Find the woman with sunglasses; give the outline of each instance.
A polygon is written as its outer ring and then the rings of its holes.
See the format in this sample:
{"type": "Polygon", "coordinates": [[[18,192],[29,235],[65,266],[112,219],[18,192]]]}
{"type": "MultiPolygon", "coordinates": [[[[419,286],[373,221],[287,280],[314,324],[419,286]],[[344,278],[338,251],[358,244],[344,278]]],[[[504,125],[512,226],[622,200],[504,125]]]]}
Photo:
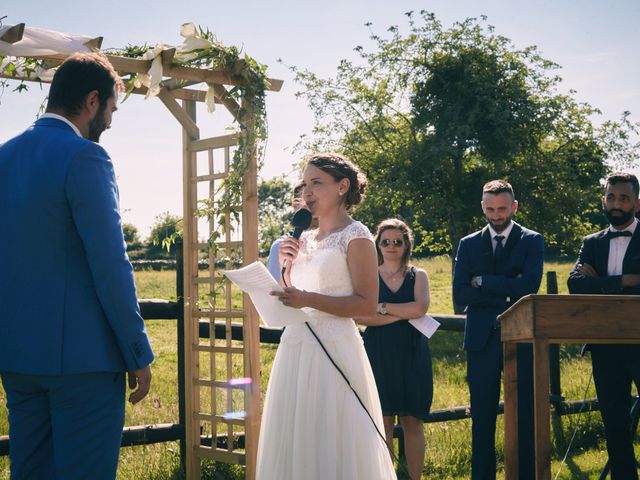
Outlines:
{"type": "Polygon", "coordinates": [[[386,219],[378,225],[375,240],[379,266],[379,302],[376,316],[357,320],[367,326],[364,335],[364,343],[373,371],[380,397],[387,443],[392,449],[395,418],[397,415],[403,430],[408,471],[412,480],[420,480],[425,452],[425,440],[423,424],[428,417],[433,395],[432,367],[428,339],[410,324],[407,319],[420,318],[426,313],[429,305],[429,287],[426,272],[409,264],[413,243],[412,231],[405,223],[397,219],[386,219]]]}

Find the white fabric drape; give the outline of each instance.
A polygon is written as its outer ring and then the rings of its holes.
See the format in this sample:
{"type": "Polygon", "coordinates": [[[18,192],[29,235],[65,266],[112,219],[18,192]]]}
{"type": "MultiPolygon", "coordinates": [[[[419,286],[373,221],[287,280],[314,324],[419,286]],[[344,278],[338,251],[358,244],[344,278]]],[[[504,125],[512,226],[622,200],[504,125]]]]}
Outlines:
{"type": "MultiPolygon", "coordinates": [[[[12,44],[0,40],[0,55],[8,55],[18,57],[30,57],[60,54],[70,54],[78,52],[87,52],[91,50],[83,44],[93,39],[91,37],[59,32],[32,27],[25,26],[22,40],[12,44]]],[[[12,26],[4,26],[0,28],[0,36],[11,27],[12,26]]]]}
{"type": "MultiPolygon", "coordinates": [[[[24,64],[20,57],[33,57],[91,51],[85,44],[93,37],[65,33],[25,26],[23,37],[20,41],[13,43],[4,42],[0,40],[0,56],[7,56],[0,65],[1,72],[10,61],[16,66],[17,72],[20,76],[25,76],[29,73],[29,78],[36,80],[50,81],[53,76],[55,69],[45,70],[39,67],[34,73],[24,71],[24,64]]],[[[143,59],[152,61],[151,69],[145,74],[139,74],[136,79],[136,87],[146,86],[148,90],[146,98],[156,96],[160,91],[163,78],[163,72],[161,52],[175,47],[165,44],[157,44],[154,48],[150,49],[143,55],[143,59]]],[[[181,26],[180,34],[184,39],[183,43],[176,47],[174,58],[180,62],[188,61],[197,57],[199,50],[208,49],[213,45],[210,41],[199,37],[194,23],[186,23],[181,26]]],[[[215,108],[215,102],[213,86],[209,85],[205,100],[208,112],[213,112],[215,108]]],[[[5,32],[13,26],[1,26],[0,31],[0,36],[5,32]]]]}
{"type": "MultiPolygon", "coordinates": [[[[56,69],[45,69],[38,66],[33,72],[25,70],[23,57],[34,57],[61,54],[70,54],[91,51],[83,44],[93,39],[92,37],[77,35],[25,26],[22,39],[14,43],[8,43],[0,40],[0,55],[6,56],[0,65],[0,71],[4,70],[9,63],[13,63],[16,68],[17,76],[28,77],[33,80],[51,81],[56,69]]],[[[13,26],[2,26],[0,30],[0,36],[5,32],[13,26]]]]}

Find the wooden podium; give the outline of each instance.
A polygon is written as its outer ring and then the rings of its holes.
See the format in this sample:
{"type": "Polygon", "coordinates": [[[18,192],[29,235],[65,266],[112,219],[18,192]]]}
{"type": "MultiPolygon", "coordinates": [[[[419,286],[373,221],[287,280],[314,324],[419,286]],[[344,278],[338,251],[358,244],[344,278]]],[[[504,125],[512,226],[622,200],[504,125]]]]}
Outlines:
{"type": "Polygon", "coordinates": [[[528,295],[517,302],[497,318],[501,321],[501,337],[504,344],[504,406],[505,438],[504,447],[506,480],[516,480],[518,475],[517,396],[517,366],[516,343],[533,343],[536,474],[536,480],[551,480],[550,461],[551,444],[550,439],[549,366],[549,343],[640,343],[640,296],[604,295],[528,295]]]}

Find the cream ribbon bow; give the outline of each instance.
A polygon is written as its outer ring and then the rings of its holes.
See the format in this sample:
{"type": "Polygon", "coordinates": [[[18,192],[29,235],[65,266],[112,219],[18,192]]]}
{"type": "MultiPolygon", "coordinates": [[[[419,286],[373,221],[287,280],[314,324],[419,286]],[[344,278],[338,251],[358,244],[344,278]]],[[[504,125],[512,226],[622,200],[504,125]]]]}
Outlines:
{"type": "MultiPolygon", "coordinates": [[[[145,86],[148,90],[144,98],[157,96],[160,91],[163,78],[163,71],[161,53],[174,47],[164,44],[157,44],[154,48],[149,50],[143,55],[143,59],[152,61],[151,67],[147,73],[138,75],[134,86],[138,87],[145,86]]],[[[211,48],[212,44],[209,40],[201,38],[197,35],[197,29],[193,23],[184,23],[180,29],[180,34],[184,39],[183,43],[175,48],[175,53],[174,58],[182,63],[196,58],[199,50],[211,48]]],[[[209,85],[205,100],[209,114],[215,110],[215,99],[213,86],[209,85]]]]}

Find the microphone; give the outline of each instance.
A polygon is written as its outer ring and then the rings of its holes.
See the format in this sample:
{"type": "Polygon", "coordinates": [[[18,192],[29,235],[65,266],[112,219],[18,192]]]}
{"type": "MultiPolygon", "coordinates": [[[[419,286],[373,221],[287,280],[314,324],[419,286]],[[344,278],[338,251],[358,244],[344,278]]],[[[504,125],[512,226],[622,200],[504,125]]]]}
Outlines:
{"type": "MultiPolygon", "coordinates": [[[[308,209],[302,208],[295,212],[292,221],[294,228],[292,232],[291,231],[291,236],[296,239],[299,239],[303,231],[309,228],[311,224],[312,220],[312,214],[308,209]]],[[[284,259],[281,274],[282,279],[286,286],[286,282],[284,278],[284,274],[286,269],[286,259],[284,259]]]]}
{"type": "Polygon", "coordinates": [[[294,228],[293,232],[291,234],[294,238],[299,239],[303,231],[309,228],[311,224],[312,220],[312,216],[311,212],[307,209],[301,207],[294,215],[292,221],[294,228]]]}

